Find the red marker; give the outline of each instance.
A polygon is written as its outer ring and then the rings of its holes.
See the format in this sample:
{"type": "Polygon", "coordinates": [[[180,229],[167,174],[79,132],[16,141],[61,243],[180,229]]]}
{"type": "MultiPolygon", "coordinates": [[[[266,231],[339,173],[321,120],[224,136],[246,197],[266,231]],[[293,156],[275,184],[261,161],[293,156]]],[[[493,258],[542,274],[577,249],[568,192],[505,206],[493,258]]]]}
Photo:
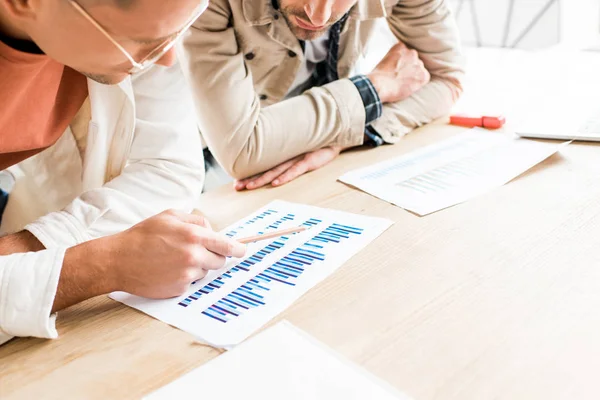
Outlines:
{"type": "Polygon", "coordinates": [[[450,118],[450,124],[468,127],[481,127],[491,129],[496,129],[500,128],[504,125],[506,121],[505,117],[501,116],[471,116],[460,114],[456,115],[452,115],[450,118]]]}

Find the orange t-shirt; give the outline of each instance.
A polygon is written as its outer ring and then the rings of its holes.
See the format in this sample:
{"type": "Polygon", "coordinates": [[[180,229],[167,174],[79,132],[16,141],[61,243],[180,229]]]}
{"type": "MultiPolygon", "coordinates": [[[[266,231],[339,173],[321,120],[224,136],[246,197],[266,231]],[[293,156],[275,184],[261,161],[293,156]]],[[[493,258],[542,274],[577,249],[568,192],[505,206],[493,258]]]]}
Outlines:
{"type": "MultiPolygon", "coordinates": [[[[86,78],[81,74],[55,61],[40,52],[33,53],[19,50],[8,45],[0,39],[0,171],[36,154],[55,143],[65,131],[83,104],[88,94],[86,78]]],[[[30,42],[29,47],[37,48],[30,42]]]]}

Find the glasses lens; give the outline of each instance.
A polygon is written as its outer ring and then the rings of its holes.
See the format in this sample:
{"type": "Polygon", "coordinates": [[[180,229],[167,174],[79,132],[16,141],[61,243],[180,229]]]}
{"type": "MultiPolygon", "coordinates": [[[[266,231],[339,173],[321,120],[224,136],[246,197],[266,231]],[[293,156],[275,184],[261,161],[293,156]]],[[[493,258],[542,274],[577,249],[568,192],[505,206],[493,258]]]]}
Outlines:
{"type": "Polygon", "coordinates": [[[144,69],[160,60],[177,42],[183,35],[187,31],[206,9],[209,3],[209,0],[204,0],[195,11],[192,16],[192,17],[178,33],[171,39],[166,41],[155,49],[142,60],[140,62],[142,69],[144,69]]]}

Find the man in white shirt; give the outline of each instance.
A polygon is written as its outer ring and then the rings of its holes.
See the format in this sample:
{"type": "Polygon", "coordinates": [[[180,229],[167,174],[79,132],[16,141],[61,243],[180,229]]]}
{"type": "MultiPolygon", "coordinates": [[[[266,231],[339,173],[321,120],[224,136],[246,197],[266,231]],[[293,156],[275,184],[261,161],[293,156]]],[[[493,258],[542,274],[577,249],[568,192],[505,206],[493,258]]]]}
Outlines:
{"type": "Polygon", "coordinates": [[[197,150],[201,146],[185,85],[171,49],[174,43],[207,6],[208,0],[180,0],[175,3],[161,0],[60,0],[49,1],[3,0],[0,4],[0,83],[3,105],[0,109],[0,164],[18,178],[3,216],[2,231],[14,232],[0,238],[0,344],[12,336],[57,337],[54,312],[86,299],[117,290],[154,298],[172,297],[183,293],[191,282],[203,277],[207,269],[221,268],[227,256],[243,256],[244,246],[211,230],[203,217],[166,209],[173,208],[190,211],[200,192],[203,178],[203,161],[197,150]]]}

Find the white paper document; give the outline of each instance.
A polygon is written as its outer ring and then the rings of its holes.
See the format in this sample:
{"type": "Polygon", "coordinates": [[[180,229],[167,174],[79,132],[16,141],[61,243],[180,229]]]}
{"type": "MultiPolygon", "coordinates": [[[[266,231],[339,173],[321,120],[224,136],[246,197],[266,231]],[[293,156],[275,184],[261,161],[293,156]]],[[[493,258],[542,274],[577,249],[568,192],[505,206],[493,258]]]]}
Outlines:
{"type": "Polygon", "coordinates": [[[399,392],[386,383],[336,354],[330,349],[302,331],[287,322],[283,321],[252,338],[228,352],[205,364],[146,397],[146,400],[164,400],[195,398],[211,399],[312,400],[330,400],[334,399],[355,400],[408,400],[408,397],[399,392]]]}
{"type": "Polygon", "coordinates": [[[422,216],[460,203],[505,184],[555,153],[569,142],[557,143],[537,142],[482,129],[475,128],[441,142],[413,152],[409,154],[350,172],[342,176],[339,180],[384,200],[422,216]]]}
{"type": "Polygon", "coordinates": [[[111,294],[112,298],[192,334],[214,346],[227,348],[238,344],[295,301],[304,293],[328,276],[349,259],[391,226],[392,221],[281,201],[274,201],[247,218],[226,228],[223,232],[234,239],[302,225],[311,228],[300,233],[249,244],[245,258],[228,260],[224,268],[218,271],[212,271],[203,279],[194,283],[186,294],[178,298],[163,300],[151,300],[120,292],[111,294]]]}

